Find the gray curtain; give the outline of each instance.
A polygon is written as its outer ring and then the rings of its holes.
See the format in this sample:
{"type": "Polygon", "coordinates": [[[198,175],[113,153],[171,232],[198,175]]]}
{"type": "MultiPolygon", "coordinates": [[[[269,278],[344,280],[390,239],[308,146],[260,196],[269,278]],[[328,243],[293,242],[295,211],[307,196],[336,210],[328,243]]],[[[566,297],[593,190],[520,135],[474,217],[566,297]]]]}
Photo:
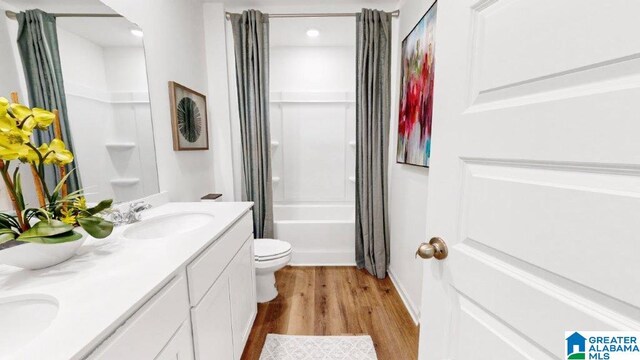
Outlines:
{"type": "Polygon", "coordinates": [[[379,278],[385,278],[390,258],[387,204],[388,193],[387,188],[388,184],[387,176],[390,108],[390,66],[391,44],[391,14],[375,10],[364,9],[356,17],[357,26],[356,95],[356,260],[358,268],[364,268],[379,278]]]}
{"type": "MultiPolygon", "coordinates": [[[[43,108],[49,110],[57,109],[59,113],[62,137],[68,149],[73,152],[73,143],[69,126],[59,51],[55,17],[40,10],[28,10],[17,14],[19,26],[17,41],[27,84],[30,106],[43,108]]],[[[68,177],[67,184],[69,193],[81,188],[79,172],[75,159],[71,164],[67,165],[67,173],[75,168],[74,172],[68,177]]],[[[61,179],[60,174],[54,166],[45,166],[45,174],[48,188],[52,190],[61,179]]],[[[55,138],[53,125],[46,131],[36,131],[34,140],[37,144],[48,143],[55,138]]]]}
{"type": "Polygon", "coordinates": [[[249,10],[239,14],[232,14],[230,19],[233,31],[236,65],[237,88],[242,146],[243,170],[243,200],[254,201],[254,234],[256,238],[268,238],[273,237],[273,218],[272,179],[270,149],[269,106],[269,24],[267,16],[256,10],[249,10]]]}

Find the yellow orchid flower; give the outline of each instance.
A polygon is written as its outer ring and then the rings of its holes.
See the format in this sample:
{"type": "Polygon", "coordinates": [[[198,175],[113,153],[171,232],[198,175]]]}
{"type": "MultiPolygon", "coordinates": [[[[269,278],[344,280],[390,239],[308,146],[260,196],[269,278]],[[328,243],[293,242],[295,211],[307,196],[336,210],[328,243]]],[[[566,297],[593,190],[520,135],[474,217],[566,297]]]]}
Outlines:
{"type": "Polygon", "coordinates": [[[14,128],[7,131],[0,131],[0,159],[5,160],[12,160],[26,156],[30,149],[26,144],[29,139],[20,129],[14,128]]]}
{"type": "Polygon", "coordinates": [[[36,165],[38,165],[40,161],[39,153],[42,158],[49,152],[49,148],[47,144],[43,144],[37,148],[37,152],[32,148],[27,146],[27,150],[25,154],[18,159],[25,163],[30,163],[36,165]]]}
{"type": "Polygon", "coordinates": [[[19,122],[23,121],[28,117],[32,115],[32,110],[26,106],[21,104],[16,103],[12,103],[10,106],[11,113],[17,118],[19,122]]]}
{"type": "Polygon", "coordinates": [[[28,132],[32,132],[34,128],[37,128],[43,130],[50,126],[55,118],[55,116],[52,112],[39,108],[34,108],[30,116],[26,119],[22,125],[22,130],[28,132]]]}
{"type": "Polygon", "coordinates": [[[64,165],[68,164],[72,162],[74,158],[73,154],[68,150],[66,148],[64,142],[58,139],[53,139],[48,147],[50,153],[45,160],[45,164],[49,164],[64,165]]]}
{"type": "Polygon", "coordinates": [[[0,97],[0,131],[6,132],[16,127],[17,125],[16,120],[8,114],[9,104],[8,100],[4,97],[0,97]]]}
{"type": "Polygon", "coordinates": [[[9,103],[8,99],[4,98],[5,97],[0,97],[0,117],[5,117],[3,116],[7,115],[7,111],[9,107],[9,103]]]}
{"type": "Polygon", "coordinates": [[[72,213],[74,212],[67,210],[62,210],[61,212],[62,216],[60,219],[63,223],[71,225],[75,225],[77,221],[77,216],[72,213]]]}
{"type": "MultiPolygon", "coordinates": [[[[5,132],[9,131],[13,129],[17,129],[17,126],[16,121],[5,112],[4,115],[0,115],[0,131],[5,132]]],[[[0,112],[1,114],[1,109],[0,112]]]]}
{"type": "Polygon", "coordinates": [[[73,203],[73,207],[78,209],[81,210],[86,210],[87,208],[86,202],[86,198],[82,196],[80,197],[78,197],[73,203]]]}

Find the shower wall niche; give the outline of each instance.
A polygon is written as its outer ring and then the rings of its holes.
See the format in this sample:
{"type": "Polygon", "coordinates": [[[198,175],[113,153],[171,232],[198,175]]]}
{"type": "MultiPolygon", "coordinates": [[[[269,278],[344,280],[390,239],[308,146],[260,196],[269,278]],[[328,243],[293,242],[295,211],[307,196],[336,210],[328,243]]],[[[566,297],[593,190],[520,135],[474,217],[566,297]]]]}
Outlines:
{"type": "Polygon", "coordinates": [[[313,203],[354,204],[355,150],[355,38],[352,44],[345,46],[272,46],[270,50],[270,110],[273,186],[274,201],[281,203],[313,203]]]}

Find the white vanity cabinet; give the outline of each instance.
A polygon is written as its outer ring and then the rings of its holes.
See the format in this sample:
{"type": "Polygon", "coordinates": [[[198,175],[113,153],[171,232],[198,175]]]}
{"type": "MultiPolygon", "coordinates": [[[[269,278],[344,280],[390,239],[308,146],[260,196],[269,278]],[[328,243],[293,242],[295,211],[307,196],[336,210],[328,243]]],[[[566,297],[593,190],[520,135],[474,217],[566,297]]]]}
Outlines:
{"type": "Polygon", "coordinates": [[[193,329],[195,353],[197,359],[234,359],[234,354],[231,307],[229,283],[227,274],[223,274],[216,282],[206,294],[199,304],[191,310],[191,316],[193,320],[193,329]]]}
{"type": "Polygon", "coordinates": [[[234,259],[229,266],[229,280],[233,336],[234,349],[235,359],[240,359],[253,324],[254,319],[257,311],[257,304],[255,280],[254,257],[253,247],[254,243],[253,236],[245,244],[234,259]]]}
{"type": "Polygon", "coordinates": [[[166,360],[170,359],[187,360],[229,360],[240,359],[257,311],[253,247],[252,214],[249,210],[215,241],[209,245],[179,271],[177,276],[166,285],[127,320],[108,338],[89,355],[88,359],[149,359],[166,360]]]}
{"type": "MultiPolygon", "coordinates": [[[[189,308],[187,288],[187,280],[184,273],[180,273],[147,302],[128,319],[108,338],[90,354],[89,359],[121,360],[126,359],[155,359],[165,347],[171,344],[177,332],[189,318],[189,308]]],[[[192,352],[190,357],[184,357],[185,360],[193,358],[192,352]]]]}
{"type": "Polygon", "coordinates": [[[253,249],[252,218],[250,214],[238,222],[235,227],[227,232],[225,238],[211,246],[187,267],[190,283],[195,284],[190,289],[192,307],[191,314],[193,329],[195,356],[197,360],[225,360],[240,359],[257,311],[253,249]],[[219,274],[213,282],[210,274],[219,274]],[[202,280],[205,275],[209,277],[209,282],[202,280]],[[201,295],[203,288],[208,289],[201,295]],[[242,242],[240,249],[236,246],[242,242]],[[226,259],[222,263],[219,259],[226,259]],[[239,241],[242,237],[245,241],[239,241]]]}
{"type": "Polygon", "coordinates": [[[256,314],[255,275],[253,264],[253,238],[249,237],[243,246],[220,276],[198,304],[191,310],[192,318],[196,360],[213,360],[240,359],[256,314]]]}
{"type": "Polygon", "coordinates": [[[188,318],[181,325],[172,338],[155,358],[155,360],[193,360],[194,358],[191,323],[188,318]]]}

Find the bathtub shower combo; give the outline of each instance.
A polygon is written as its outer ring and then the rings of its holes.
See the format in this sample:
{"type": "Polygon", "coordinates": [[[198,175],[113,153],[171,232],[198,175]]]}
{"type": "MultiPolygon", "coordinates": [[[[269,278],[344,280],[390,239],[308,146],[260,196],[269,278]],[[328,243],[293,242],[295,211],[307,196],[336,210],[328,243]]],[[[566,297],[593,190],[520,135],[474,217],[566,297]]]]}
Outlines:
{"type": "Polygon", "coordinates": [[[274,19],[270,24],[270,116],[275,232],[275,238],[291,243],[292,253],[291,265],[355,265],[355,232],[354,219],[355,183],[355,61],[355,23],[353,18],[301,18],[297,19],[274,19]],[[317,39],[301,39],[290,36],[298,28],[317,29],[321,36],[317,39]],[[334,31],[341,36],[328,36],[334,31]]]}
{"type": "Polygon", "coordinates": [[[354,205],[333,205],[297,204],[295,205],[274,205],[275,230],[276,238],[289,242],[293,250],[291,264],[296,265],[353,265],[355,261],[355,247],[354,205]]]}

